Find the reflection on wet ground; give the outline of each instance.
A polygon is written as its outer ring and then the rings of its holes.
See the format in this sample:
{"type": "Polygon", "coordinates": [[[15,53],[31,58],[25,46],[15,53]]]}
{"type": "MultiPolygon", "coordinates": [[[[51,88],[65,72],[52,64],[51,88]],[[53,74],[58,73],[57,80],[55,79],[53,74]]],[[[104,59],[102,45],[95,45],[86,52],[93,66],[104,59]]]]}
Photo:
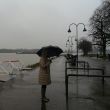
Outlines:
{"type": "Polygon", "coordinates": [[[42,101],[41,102],[41,110],[47,110],[46,107],[46,102],[42,101]]]}
{"type": "MultiPolygon", "coordinates": [[[[40,92],[40,86],[37,81],[38,75],[38,69],[34,71],[22,72],[24,73],[17,74],[16,78],[11,80],[4,83],[0,83],[0,110],[109,110],[110,108],[110,79],[105,79],[105,82],[103,86],[101,78],[95,78],[85,77],[87,78],[81,77],[70,77],[69,82],[69,91],[68,89],[69,94],[68,98],[66,101],[65,90],[65,75],[64,77],[65,71],[65,58],[61,57],[55,60],[54,60],[52,65],[51,66],[51,70],[52,84],[47,87],[47,96],[51,100],[47,103],[41,101],[40,92]]],[[[90,66],[99,67],[101,63],[99,65],[98,61],[97,61],[93,59],[83,58],[83,60],[88,60],[86,61],[90,62],[90,66]]],[[[109,74],[109,66],[107,62],[105,63],[101,62],[106,66],[107,73],[105,74],[109,74]]],[[[95,71],[90,72],[90,74],[95,74],[95,71]]],[[[70,73],[74,73],[77,71],[70,71],[70,73]]],[[[83,71],[78,71],[83,74],[85,72],[83,71]]],[[[86,75],[86,70],[85,73],[86,75]]]]}
{"type": "Polygon", "coordinates": [[[86,78],[85,79],[83,78],[81,79],[80,77],[77,82],[73,82],[72,84],[72,81],[69,85],[69,90],[68,105],[69,109],[67,110],[75,109],[80,110],[83,106],[84,110],[106,110],[104,109],[109,110],[110,108],[110,84],[109,86],[105,83],[104,85],[102,84],[100,79],[94,79],[96,80],[92,79],[93,80],[86,78]],[[88,80],[90,81],[87,81],[88,80]]]}
{"type": "MultiPolygon", "coordinates": [[[[76,109],[78,110],[82,110],[82,107],[85,110],[109,110],[110,108],[110,78],[105,78],[104,85],[102,82],[102,78],[96,78],[84,77],[86,78],[82,77],[71,77],[69,80],[69,89],[68,106],[68,110],[76,109]]],[[[105,66],[106,72],[106,75],[109,74],[110,71],[106,71],[108,70],[109,70],[108,67],[109,61],[108,63],[103,61],[102,64],[100,60],[99,63],[95,58],[95,60],[90,59],[86,59],[86,61],[92,60],[90,62],[91,65],[89,66],[94,67],[100,67],[105,66]]],[[[97,72],[96,71],[92,72],[94,71],[89,71],[89,74],[101,74],[97,72]]],[[[75,73],[75,71],[70,71],[70,73],[75,73]]],[[[79,71],[80,73],[83,71],[79,71]]],[[[83,72],[82,74],[84,74],[83,72]]]]}

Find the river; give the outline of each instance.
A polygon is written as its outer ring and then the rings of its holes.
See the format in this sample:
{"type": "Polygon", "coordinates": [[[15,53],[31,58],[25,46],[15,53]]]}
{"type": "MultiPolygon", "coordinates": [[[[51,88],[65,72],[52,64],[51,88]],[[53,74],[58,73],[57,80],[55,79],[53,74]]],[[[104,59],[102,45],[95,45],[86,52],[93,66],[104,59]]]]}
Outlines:
{"type": "Polygon", "coordinates": [[[38,55],[34,54],[23,54],[9,53],[0,53],[0,62],[2,62],[8,60],[19,60],[22,64],[26,66],[26,65],[33,64],[37,62],[39,62],[40,57],[38,55]]]}

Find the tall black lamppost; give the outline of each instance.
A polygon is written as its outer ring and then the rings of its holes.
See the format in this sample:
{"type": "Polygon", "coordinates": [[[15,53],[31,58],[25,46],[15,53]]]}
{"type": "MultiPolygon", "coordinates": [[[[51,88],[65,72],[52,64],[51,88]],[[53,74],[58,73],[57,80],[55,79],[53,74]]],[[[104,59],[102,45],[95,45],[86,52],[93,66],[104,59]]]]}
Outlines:
{"type": "Polygon", "coordinates": [[[77,52],[77,68],[78,66],[78,27],[79,25],[83,25],[84,27],[83,31],[85,31],[83,32],[87,31],[85,27],[85,24],[84,23],[80,23],[76,24],[75,23],[71,23],[69,26],[68,33],[72,32],[71,31],[70,27],[73,25],[75,25],[76,29],[76,40],[77,52]]]}

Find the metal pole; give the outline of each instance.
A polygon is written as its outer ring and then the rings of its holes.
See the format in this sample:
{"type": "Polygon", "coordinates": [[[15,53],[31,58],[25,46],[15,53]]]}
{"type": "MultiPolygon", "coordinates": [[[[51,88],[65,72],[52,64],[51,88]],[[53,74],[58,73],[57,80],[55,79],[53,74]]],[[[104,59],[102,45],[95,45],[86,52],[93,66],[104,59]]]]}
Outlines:
{"type": "Polygon", "coordinates": [[[68,74],[66,77],[66,98],[68,98],[68,74]]]}
{"type": "Polygon", "coordinates": [[[65,85],[67,81],[66,82],[67,70],[67,62],[65,62],[65,85]]]}
{"type": "Polygon", "coordinates": [[[78,67],[78,25],[76,25],[76,38],[77,42],[76,40],[77,52],[77,69],[78,67]]]}
{"type": "MultiPolygon", "coordinates": [[[[77,69],[78,67],[78,27],[80,24],[84,26],[83,32],[84,31],[86,31],[84,23],[80,23],[76,24],[75,23],[71,23],[69,26],[69,28],[68,32],[71,32],[70,27],[74,24],[76,27],[76,46],[77,50],[76,48],[77,52],[77,69]]],[[[78,71],[77,70],[77,72],[78,72],[78,71]]]]}
{"type": "Polygon", "coordinates": [[[72,53],[73,41],[72,40],[73,36],[69,36],[68,39],[69,44],[71,53],[72,53]],[[70,39],[69,40],[69,38],[70,38],[70,39]]]}
{"type": "Polygon", "coordinates": [[[72,36],[71,38],[71,54],[72,52],[72,36]]]}

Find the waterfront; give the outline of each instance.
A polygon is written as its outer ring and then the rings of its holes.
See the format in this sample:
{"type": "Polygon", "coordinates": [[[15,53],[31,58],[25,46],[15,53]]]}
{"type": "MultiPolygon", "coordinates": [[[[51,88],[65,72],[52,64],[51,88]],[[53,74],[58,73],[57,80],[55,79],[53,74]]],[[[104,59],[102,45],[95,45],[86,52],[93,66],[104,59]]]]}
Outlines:
{"type": "Polygon", "coordinates": [[[30,64],[33,64],[40,61],[38,60],[40,59],[38,55],[36,54],[23,54],[9,53],[0,53],[0,61],[13,60],[20,60],[21,63],[26,66],[30,64]]]}
{"type": "MultiPolygon", "coordinates": [[[[78,77],[71,77],[69,80],[69,92],[68,103],[66,102],[65,89],[65,58],[61,56],[53,60],[53,62],[51,65],[51,72],[52,84],[48,86],[47,91],[47,97],[49,97],[51,101],[45,104],[41,103],[40,96],[40,86],[37,79],[38,77],[38,72],[39,68],[33,71],[26,71],[22,74],[17,74],[17,75],[14,80],[10,80],[4,83],[0,83],[0,110],[25,110],[23,109],[30,110],[42,110],[42,105],[45,109],[43,110],[109,110],[110,108],[110,81],[109,77],[107,80],[105,77],[105,82],[103,86],[102,82],[102,78],[94,78],[86,77],[88,78],[78,77]]],[[[79,60],[84,60],[89,62],[90,63],[90,67],[101,67],[103,64],[106,68],[107,73],[109,76],[109,61],[105,61],[94,58],[84,57],[79,57],[79,60]]],[[[97,71],[92,72],[91,70],[89,74],[95,74],[96,72],[97,71]]],[[[76,71],[70,71],[70,73],[74,73],[76,71]]],[[[79,71],[79,73],[84,73],[84,71],[79,71]]],[[[86,71],[85,74],[87,74],[86,71]]]]}

